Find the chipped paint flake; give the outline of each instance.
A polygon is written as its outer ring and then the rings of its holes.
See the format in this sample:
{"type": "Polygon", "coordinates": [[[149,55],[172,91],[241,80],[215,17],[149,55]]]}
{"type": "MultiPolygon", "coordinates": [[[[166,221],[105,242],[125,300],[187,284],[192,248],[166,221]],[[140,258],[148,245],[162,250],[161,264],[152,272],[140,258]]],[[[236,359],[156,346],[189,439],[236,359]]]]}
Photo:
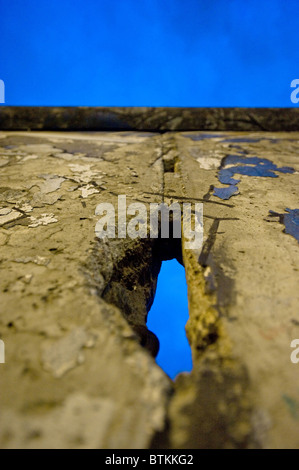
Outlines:
{"type": "Polygon", "coordinates": [[[79,183],[88,183],[96,177],[97,179],[102,178],[102,175],[100,171],[95,171],[91,169],[91,165],[72,164],[68,164],[69,168],[70,168],[74,175],[72,178],[75,181],[79,183]]]}
{"type": "Polygon", "coordinates": [[[200,157],[195,160],[200,164],[200,168],[207,170],[217,169],[219,165],[219,160],[218,158],[208,157],[200,157]]]}
{"type": "Polygon", "coordinates": [[[38,225],[47,225],[49,224],[58,222],[58,218],[57,220],[54,216],[54,214],[47,214],[45,213],[40,215],[42,216],[38,219],[32,216],[30,216],[31,224],[27,226],[33,228],[40,226],[38,225]]]}
{"type": "Polygon", "coordinates": [[[270,210],[269,213],[269,217],[279,217],[279,222],[285,225],[285,227],[284,232],[291,235],[292,236],[299,242],[299,209],[291,209],[287,208],[284,210],[288,213],[286,214],[280,214],[274,211],[270,210]]]}
{"type": "Polygon", "coordinates": [[[0,216],[5,216],[11,213],[12,211],[12,209],[8,208],[1,208],[0,211],[0,216]]]}
{"type": "Polygon", "coordinates": [[[219,188],[215,188],[213,195],[222,199],[229,199],[232,195],[236,195],[238,190],[237,185],[241,180],[233,177],[237,174],[256,177],[269,177],[276,178],[279,176],[274,172],[287,173],[294,173],[294,169],[290,167],[279,167],[266,158],[260,158],[256,156],[250,157],[238,155],[228,155],[225,159],[224,163],[218,174],[219,183],[230,185],[229,187],[224,190],[219,188]]]}
{"type": "Polygon", "coordinates": [[[25,204],[21,205],[20,210],[22,210],[22,211],[27,213],[28,212],[32,212],[33,208],[30,204],[26,203],[23,203],[25,204]]]}
{"type": "Polygon", "coordinates": [[[90,195],[92,194],[99,193],[99,191],[91,185],[87,185],[87,186],[81,188],[81,192],[82,198],[86,198],[90,195]]]}
{"type": "Polygon", "coordinates": [[[224,200],[230,199],[231,196],[239,194],[238,187],[233,185],[228,186],[230,187],[222,188],[214,188],[214,190],[213,195],[220,198],[224,200]]]}
{"type": "Polygon", "coordinates": [[[15,210],[13,210],[9,208],[3,208],[1,209],[0,210],[0,226],[2,226],[8,223],[18,219],[24,216],[23,214],[15,210]]]}
{"type": "Polygon", "coordinates": [[[188,147],[188,149],[189,154],[199,163],[201,169],[208,170],[213,170],[218,169],[221,163],[223,156],[218,150],[213,149],[212,151],[207,150],[203,151],[199,148],[194,146],[192,146],[188,147]]]}
{"type": "Polygon", "coordinates": [[[208,139],[223,139],[223,134],[209,133],[204,133],[198,132],[200,133],[195,133],[191,134],[191,133],[182,134],[183,137],[188,138],[194,141],[198,141],[208,139]]]}
{"type": "Polygon", "coordinates": [[[285,232],[293,236],[299,243],[299,209],[296,209],[292,210],[288,208],[284,210],[289,213],[284,216],[285,232]]]}
{"type": "Polygon", "coordinates": [[[48,194],[49,193],[54,192],[59,189],[60,189],[61,185],[65,180],[65,178],[54,175],[40,175],[40,177],[45,179],[46,181],[40,185],[40,189],[42,193],[48,194]]]}

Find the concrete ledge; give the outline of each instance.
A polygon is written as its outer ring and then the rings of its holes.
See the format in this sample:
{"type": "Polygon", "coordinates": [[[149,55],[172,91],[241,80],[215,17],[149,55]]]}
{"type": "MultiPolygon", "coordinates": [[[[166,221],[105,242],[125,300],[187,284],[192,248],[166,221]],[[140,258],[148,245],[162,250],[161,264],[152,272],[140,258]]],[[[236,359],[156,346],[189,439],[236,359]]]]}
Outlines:
{"type": "Polygon", "coordinates": [[[100,130],[121,130],[156,131],[160,132],[169,131],[199,130],[216,131],[299,131],[299,108],[203,108],[151,107],[46,107],[0,106],[0,129],[5,130],[87,130],[93,131],[100,130]]]}

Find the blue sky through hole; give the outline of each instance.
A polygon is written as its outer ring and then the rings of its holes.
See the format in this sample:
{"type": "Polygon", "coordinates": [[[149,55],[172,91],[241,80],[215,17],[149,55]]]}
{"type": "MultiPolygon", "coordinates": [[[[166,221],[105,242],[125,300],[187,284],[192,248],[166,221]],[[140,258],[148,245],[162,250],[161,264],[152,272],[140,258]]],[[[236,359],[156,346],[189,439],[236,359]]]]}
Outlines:
{"type": "Polygon", "coordinates": [[[189,317],[188,312],[187,291],[187,287],[184,268],[175,260],[162,262],[162,267],[158,279],[157,291],[153,305],[148,315],[148,320],[147,324],[148,328],[156,334],[160,342],[160,350],[156,359],[159,366],[173,379],[179,373],[184,371],[188,372],[192,370],[192,364],[191,349],[188,342],[185,331],[185,325],[189,317]]]}

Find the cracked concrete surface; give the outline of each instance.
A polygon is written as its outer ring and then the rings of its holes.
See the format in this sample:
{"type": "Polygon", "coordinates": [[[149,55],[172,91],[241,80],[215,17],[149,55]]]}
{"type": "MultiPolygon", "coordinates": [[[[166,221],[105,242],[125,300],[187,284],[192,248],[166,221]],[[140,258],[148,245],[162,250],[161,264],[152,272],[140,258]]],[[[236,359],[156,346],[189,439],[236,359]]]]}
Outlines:
{"type": "Polygon", "coordinates": [[[299,133],[257,132],[168,132],[163,134],[140,132],[28,132],[6,131],[0,133],[0,245],[1,249],[0,272],[1,288],[0,337],[5,343],[5,364],[0,364],[0,447],[5,448],[159,448],[299,448],[298,427],[299,386],[297,365],[290,361],[290,342],[299,336],[298,297],[299,246],[295,237],[285,232],[277,217],[269,217],[269,210],[279,215],[298,208],[299,133]],[[127,195],[127,202],[204,202],[204,244],[199,252],[186,250],[184,237],[181,247],[172,240],[165,242],[142,239],[99,240],[95,237],[96,207],[100,202],[110,202],[117,208],[117,195],[127,195]],[[155,363],[156,339],[145,327],[147,313],[153,300],[161,260],[177,257],[185,266],[188,286],[189,316],[187,331],[192,350],[194,367],[190,374],[181,374],[173,384],[155,363]],[[292,173],[278,173],[276,178],[237,173],[239,193],[225,201],[215,195],[214,188],[228,187],[219,181],[219,171],[231,154],[239,156],[249,168],[255,157],[269,161],[278,168],[292,167],[292,173]]]}

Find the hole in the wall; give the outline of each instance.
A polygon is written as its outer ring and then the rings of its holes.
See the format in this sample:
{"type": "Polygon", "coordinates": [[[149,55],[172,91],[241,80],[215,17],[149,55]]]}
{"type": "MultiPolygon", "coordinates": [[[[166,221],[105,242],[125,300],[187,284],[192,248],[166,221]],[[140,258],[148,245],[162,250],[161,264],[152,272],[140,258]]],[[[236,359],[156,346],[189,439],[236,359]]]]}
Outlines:
{"type": "MultiPolygon", "coordinates": [[[[169,226],[169,238],[162,238],[160,233],[157,239],[116,240],[109,243],[107,250],[114,255],[113,271],[107,275],[106,284],[99,294],[106,302],[116,305],[121,311],[135,333],[139,344],[150,352],[157,360],[158,364],[173,380],[179,372],[189,372],[192,368],[191,350],[186,336],[185,327],[188,317],[187,287],[182,257],[181,237],[174,237],[172,216],[170,217],[169,226]],[[158,274],[158,287],[156,290],[158,274]]],[[[94,252],[92,263],[95,273],[101,272],[104,277],[110,260],[105,258],[105,251],[100,242],[99,248],[94,252]]]]}
{"type": "Polygon", "coordinates": [[[160,348],[156,360],[157,364],[164,370],[172,380],[181,372],[190,372],[192,369],[192,360],[191,349],[186,335],[185,328],[186,323],[189,317],[188,311],[187,290],[184,267],[175,259],[168,261],[163,261],[158,281],[155,299],[147,319],[147,327],[151,331],[158,337],[160,344],[160,348]]]}

